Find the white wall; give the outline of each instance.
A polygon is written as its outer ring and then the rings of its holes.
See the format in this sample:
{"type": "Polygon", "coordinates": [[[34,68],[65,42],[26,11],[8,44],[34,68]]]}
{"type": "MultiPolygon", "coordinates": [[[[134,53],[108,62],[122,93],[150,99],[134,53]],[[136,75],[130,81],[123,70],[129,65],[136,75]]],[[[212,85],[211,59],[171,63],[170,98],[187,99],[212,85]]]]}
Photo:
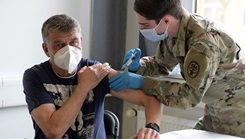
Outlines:
{"type": "Polygon", "coordinates": [[[33,139],[34,137],[34,131],[30,116],[28,113],[27,107],[25,106],[20,106],[16,107],[0,108],[0,124],[1,122],[0,129],[0,138],[3,139],[33,139]]]}
{"type": "Polygon", "coordinates": [[[25,103],[22,84],[22,77],[24,70],[36,64],[38,64],[48,59],[44,53],[41,46],[42,42],[41,33],[41,26],[46,19],[55,14],[67,14],[72,16],[80,22],[82,30],[83,42],[83,55],[85,58],[89,57],[90,26],[91,14],[91,0],[52,0],[0,0],[0,43],[1,41],[0,50],[0,115],[0,138],[17,139],[29,139],[33,138],[34,132],[31,119],[25,103]]]}
{"type": "Polygon", "coordinates": [[[133,48],[137,48],[138,47],[139,33],[139,26],[133,9],[134,5],[134,0],[128,0],[128,6],[127,17],[127,21],[126,38],[126,51],[127,51],[133,48]]]}
{"type": "Polygon", "coordinates": [[[59,14],[63,13],[68,14],[76,18],[80,21],[82,29],[83,41],[84,50],[83,51],[84,57],[88,57],[89,52],[88,48],[89,44],[90,16],[91,0],[75,0],[71,1],[63,0],[56,0],[52,1],[48,0],[1,0],[0,3],[0,31],[1,29],[0,38],[1,42],[0,49],[0,61],[1,65],[0,72],[0,77],[18,76],[22,76],[23,71],[27,68],[35,64],[37,64],[47,59],[46,55],[44,54],[41,46],[42,42],[41,35],[41,27],[44,21],[51,16],[55,14],[59,14]]]}

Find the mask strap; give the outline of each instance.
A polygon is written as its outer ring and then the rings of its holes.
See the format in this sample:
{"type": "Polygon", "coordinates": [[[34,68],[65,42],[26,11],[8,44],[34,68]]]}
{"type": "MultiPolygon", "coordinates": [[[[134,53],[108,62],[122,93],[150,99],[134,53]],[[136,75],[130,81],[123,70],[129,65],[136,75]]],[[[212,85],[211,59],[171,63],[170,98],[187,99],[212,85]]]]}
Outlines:
{"type": "MultiPolygon", "coordinates": [[[[162,21],[161,19],[160,21],[156,27],[153,29],[156,30],[156,29],[160,24],[162,21]]],[[[168,25],[165,31],[164,32],[168,31],[169,25],[168,25]]]]}
{"type": "Polygon", "coordinates": [[[48,51],[50,55],[54,56],[54,54],[52,53],[50,48],[48,46],[48,51]]]}
{"type": "Polygon", "coordinates": [[[159,26],[162,21],[162,18],[160,21],[154,29],[154,30],[159,26]]]}
{"type": "Polygon", "coordinates": [[[165,31],[165,32],[168,31],[169,25],[168,25],[165,31]]]}

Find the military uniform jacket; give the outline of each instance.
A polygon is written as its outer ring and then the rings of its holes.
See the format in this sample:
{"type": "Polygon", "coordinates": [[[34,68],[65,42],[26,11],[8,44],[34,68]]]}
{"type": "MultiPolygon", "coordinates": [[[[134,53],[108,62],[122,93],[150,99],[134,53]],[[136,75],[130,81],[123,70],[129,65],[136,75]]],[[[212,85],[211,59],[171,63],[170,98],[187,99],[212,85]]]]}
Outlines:
{"type": "Polygon", "coordinates": [[[202,101],[206,103],[205,110],[205,114],[203,118],[199,123],[200,128],[211,131],[245,137],[245,92],[244,88],[245,84],[244,66],[243,59],[241,56],[240,48],[232,38],[222,29],[215,24],[215,23],[197,15],[185,12],[182,18],[177,38],[168,38],[160,42],[154,57],[143,57],[140,62],[141,66],[137,73],[146,76],[142,88],[145,93],[156,96],[162,103],[168,106],[184,109],[192,107],[202,101]],[[174,82],[156,79],[155,76],[164,75],[168,75],[169,73],[177,64],[180,64],[181,73],[185,81],[184,83],[174,82]]]}

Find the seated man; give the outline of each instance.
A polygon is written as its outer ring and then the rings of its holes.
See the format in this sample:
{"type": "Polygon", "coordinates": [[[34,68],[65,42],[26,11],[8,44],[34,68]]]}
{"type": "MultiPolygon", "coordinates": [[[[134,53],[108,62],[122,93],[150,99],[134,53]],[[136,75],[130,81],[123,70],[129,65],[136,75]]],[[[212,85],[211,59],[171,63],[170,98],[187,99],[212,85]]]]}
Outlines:
{"type": "Polygon", "coordinates": [[[111,93],[112,95],[122,99],[145,107],[146,117],[146,123],[148,128],[142,128],[134,138],[159,138],[158,129],[153,126],[148,126],[154,123],[159,125],[160,119],[162,112],[162,106],[154,97],[146,95],[140,90],[127,89],[117,92],[110,90],[108,80],[118,72],[110,68],[108,63],[102,64],[96,61],[82,58],[82,44],[81,29],[79,23],[71,17],[66,15],[55,15],[46,20],[43,25],[42,30],[43,43],[42,46],[45,53],[49,58],[49,60],[34,66],[26,70],[23,77],[23,83],[25,96],[29,111],[33,120],[35,132],[35,139],[42,139],[46,138],[55,139],[66,138],[73,139],[78,138],[85,139],[105,139],[105,132],[103,120],[104,106],[104,98],[107,93],[111,93]]]}

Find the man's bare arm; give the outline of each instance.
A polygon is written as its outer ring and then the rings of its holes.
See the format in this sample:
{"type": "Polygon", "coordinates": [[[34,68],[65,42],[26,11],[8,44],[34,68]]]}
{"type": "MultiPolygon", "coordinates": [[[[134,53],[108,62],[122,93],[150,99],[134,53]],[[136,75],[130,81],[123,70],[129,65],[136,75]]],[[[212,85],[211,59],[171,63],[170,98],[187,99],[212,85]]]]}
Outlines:
{"type": "MultiPolygon", "coordinates": [[[[145,108],[146,124],[151,123],[151,122],[156,123],[159,125],[160,125],[160,121],[162,113],[163,107],[163,106],[154,96],[150,96],[146,94],[141,90],[137,89],[125,89],[118,92],[111,90],[111,94],[114,96],[129,102],[139,105],[143,106],[145,108]]],[[[121,72],[111,69],[109,74],[108,77],[110,78],[115,75],[121,72]]]]}

